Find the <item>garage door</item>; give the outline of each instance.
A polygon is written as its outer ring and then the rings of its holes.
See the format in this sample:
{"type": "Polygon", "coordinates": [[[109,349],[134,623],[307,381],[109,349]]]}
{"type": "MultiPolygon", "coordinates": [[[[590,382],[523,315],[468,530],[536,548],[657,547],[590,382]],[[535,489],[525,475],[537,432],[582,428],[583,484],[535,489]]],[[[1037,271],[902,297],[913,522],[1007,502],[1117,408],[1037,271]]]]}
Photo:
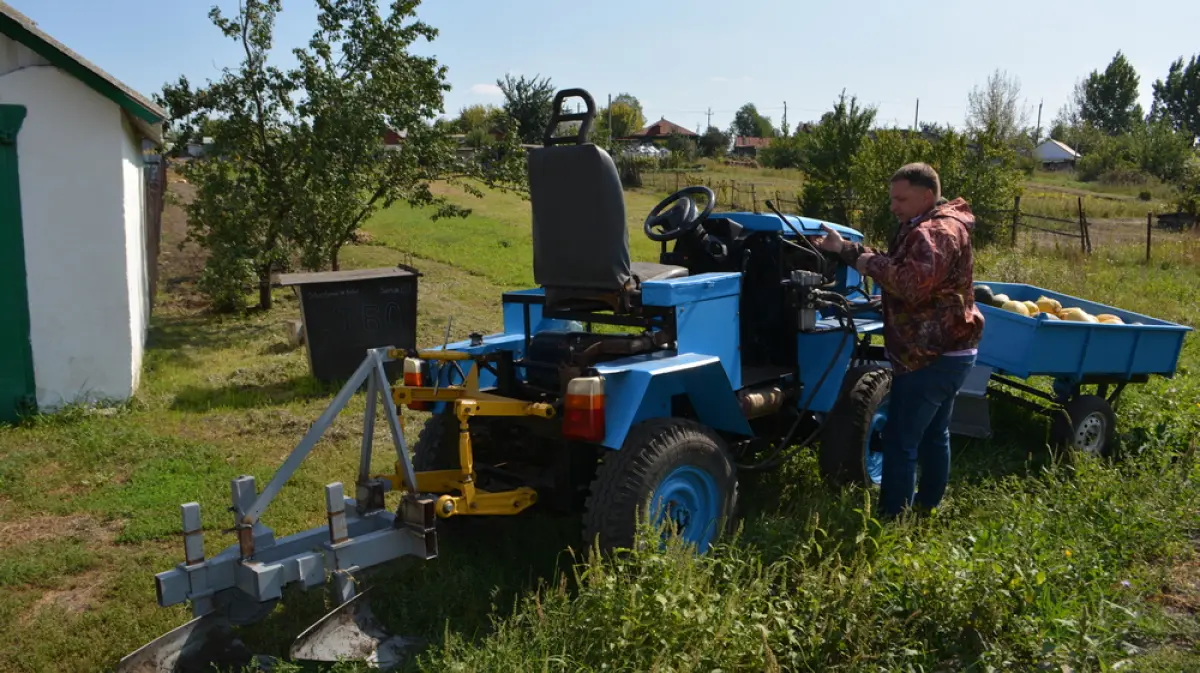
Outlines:
{"type": "Polygon", "coordinates": [[[17,140],[19,130],[25,118],[26,110],[22,105],[0,105],[0,288],[4,288],[0,295],[0,422],[14,421],[22,408],[32,403],[34,387],[25,263],[22,226],[18,169],[17,140]]]}

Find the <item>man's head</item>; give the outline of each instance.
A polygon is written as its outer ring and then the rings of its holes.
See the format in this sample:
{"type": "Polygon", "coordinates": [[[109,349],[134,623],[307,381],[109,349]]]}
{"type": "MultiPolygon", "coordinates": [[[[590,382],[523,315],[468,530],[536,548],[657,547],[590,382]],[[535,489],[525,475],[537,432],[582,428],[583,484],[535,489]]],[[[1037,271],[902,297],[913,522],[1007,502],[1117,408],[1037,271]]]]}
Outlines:
{"type": "Polygon", "coordinates": [[[907,222],[931,210],[941,197],[939,176],[933,168],[924,163],[911,163],[902,167],[893,174],[890,184],[891,211],[901,223],[907,222]]]}

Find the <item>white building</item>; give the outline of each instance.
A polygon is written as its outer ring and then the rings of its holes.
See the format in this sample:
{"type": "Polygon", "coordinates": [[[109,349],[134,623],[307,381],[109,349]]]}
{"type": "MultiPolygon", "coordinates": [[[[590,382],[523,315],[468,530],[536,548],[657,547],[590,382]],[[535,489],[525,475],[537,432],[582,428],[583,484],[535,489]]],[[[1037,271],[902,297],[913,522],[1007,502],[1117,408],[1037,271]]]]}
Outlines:
{"type": "Polygon", "coordinates": [[[46,34],[29,19],[0,0],[0,288],[0,421],[14,419],[18,409],[34,401],[39,411],[49,411],[73,402],[125,400],[137,390],[154,283],[161,198],[148,189],[143,147],[160,145],[165,112],[46,34]]]}
{"type": "Polygon", "coordinates": [[[1036,147],[1033,152],[1034,158],[1046,168],[1060,168],[1073,167],[1075,163],[1081,156],[1080,154],[1062,142],[1051,139],[1047,139],[1036,147]]]}

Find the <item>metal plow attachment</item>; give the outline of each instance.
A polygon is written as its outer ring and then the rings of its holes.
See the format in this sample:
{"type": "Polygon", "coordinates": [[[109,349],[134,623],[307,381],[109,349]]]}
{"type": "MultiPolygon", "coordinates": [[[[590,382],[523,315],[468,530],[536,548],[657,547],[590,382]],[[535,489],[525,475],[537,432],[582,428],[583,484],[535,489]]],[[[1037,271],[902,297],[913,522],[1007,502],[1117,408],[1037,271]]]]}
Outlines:
{"type": "Polygon", "coordinates": [[[217,669],[238,670],[255,663],[269,670],[271,657],[257,657],[233,635],[233,627],[265,619],[279,602],[284,588],[294,584],[305,590],[331,582],[339,606],[299,636],[291,648],[292,658],[319,661],[358,659],[384,669],[399,663],[416,641],[388,637],[373,616],[353,577],[371,568],[405,556],[429,560],[437,557],[435,499],[416,492],[416,480],[384,368],[392,348],[373,349],[287,458],[260,495],[251,476],[236,477],[231,485],[234,528],[239,542],[206,559],[199,503],[181,505],[185,561],[155,576],[157,601],[161,608],[188,602],[195,618],[124,657],[115,669],[117,673],[187,673],[217,669]],[[345,497],[340,481],[324,487],[328,524],[278,539],[259,518],[346,404],[365,382],[368,390],[356,498],[345,497]],[[397,456],[397,472],[406,487],[397,512],[387,511],[383,495],[393,486],[393,479],[373,477],[370,472],[375,416],[381,398],[397,456]]]}
{"type": "Polygon", "coordinates": [[[194,619],[154,640],[122,659],[116,670],[122,673],[188,673],[213,670],[214,665],[219,669],[243,670],[254,661],[254,657],[241,641],[235,638],[228,622],[215,613],[194,619]]]}
{"type": "Polygon", "coordinates": [[[404,662],[412,650],[424,644],[423,640],[391,635],[384,630],[373,614],[365,592],[357,595],[328,614],[297,638],[290,649],[289,655],[294,660],[329,662],[344,660],[359,660],[382,670],[389,670],[404,662]]]}

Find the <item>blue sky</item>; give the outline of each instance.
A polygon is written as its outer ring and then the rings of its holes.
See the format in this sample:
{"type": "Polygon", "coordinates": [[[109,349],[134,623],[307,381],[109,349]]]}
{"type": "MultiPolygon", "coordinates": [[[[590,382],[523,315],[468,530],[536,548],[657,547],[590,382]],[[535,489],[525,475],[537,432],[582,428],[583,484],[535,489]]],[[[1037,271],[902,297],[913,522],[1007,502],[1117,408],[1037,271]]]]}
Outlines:
{"type": "MultiPolygon", "coordinates": [[[[1040,101],[1044,128],[1066,100],[1076,79],[1105,66],[1120,48],[1141,75],[1142,105],[1149,109],[1152,81],[1164,76],[1173,58],[1200,53],[1200,0],[1076,0],[1007,0],[1003,2],[928,0],[923,3],[735,0],[560,2],[540,0],[425,0],[418,9],[419,18],[440,30],[438,39],[417,49],[447,65],[451,90],[444,105],[449,116],[468,103],[501,103],[495,80],[507,73],[549,76],[557,88],[584,87],[602,104],[607,96],[627,91],[640,99],[650,121],[663,117],[693,129],[706,123],[711,109],[713,125],[727,128],[737,108],[750,101],[778,124],[786,101],[789,125],[818,118],[843,89],[878,107],[881,124],[911,125],[918,97],[920,120],[962,125],[968,92],[997,67],[1019,77],[1032,124],[1040,101]]],[[[238,63],[238,46],[221,35],[205,16],[213,0],[6,0],[55,37],[147,96],[182,73],[195,83],[217,76],[220,67],[238,63]]],[[[316,14],[312,0],[285,0],[277,29],[277,44],[285,49],[305,42],[316,14]]],[[[235,11],[237,0],[220,0],[219,6],[235,11]]]]}

